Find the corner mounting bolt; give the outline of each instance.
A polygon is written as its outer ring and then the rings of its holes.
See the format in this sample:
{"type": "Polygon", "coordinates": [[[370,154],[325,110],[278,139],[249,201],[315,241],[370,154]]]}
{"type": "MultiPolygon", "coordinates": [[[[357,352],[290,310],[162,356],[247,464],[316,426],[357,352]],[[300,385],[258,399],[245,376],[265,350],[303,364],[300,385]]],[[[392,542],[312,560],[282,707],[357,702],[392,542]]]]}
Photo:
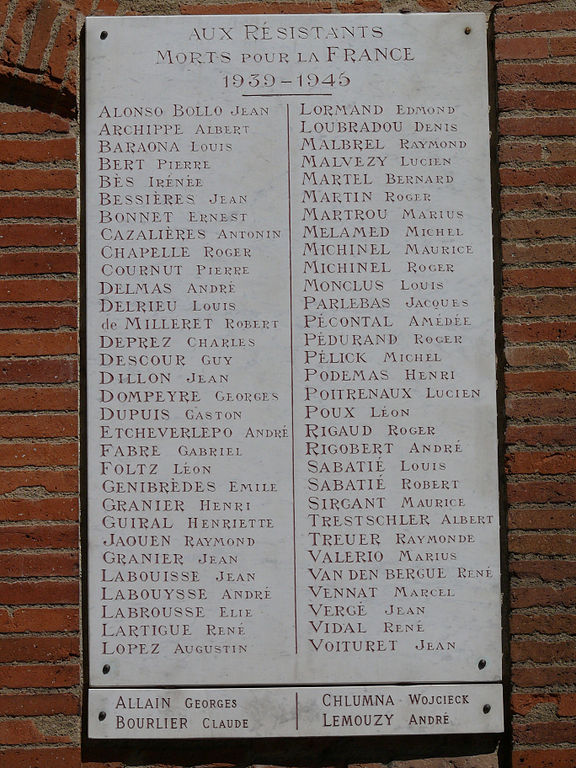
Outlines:
{"type": "Polygon", "coordinates": [[[466,35],[470,35],[472,30],[469,26],[465,28],[464,32],[466,35]]]}
{"type": "Polygon", "coordinates": [[[98,715],[99,722],[100,721],[102,721],[106,719],[106,712],[102,711],[100,711],[98,715]]]}
{"type": "Polygon", "coordinates": [[[101,31],[100,35],[100,39],[103,40],[105,40],[108,36],[108,32],[104,30],[105,31],[101,31]]]}

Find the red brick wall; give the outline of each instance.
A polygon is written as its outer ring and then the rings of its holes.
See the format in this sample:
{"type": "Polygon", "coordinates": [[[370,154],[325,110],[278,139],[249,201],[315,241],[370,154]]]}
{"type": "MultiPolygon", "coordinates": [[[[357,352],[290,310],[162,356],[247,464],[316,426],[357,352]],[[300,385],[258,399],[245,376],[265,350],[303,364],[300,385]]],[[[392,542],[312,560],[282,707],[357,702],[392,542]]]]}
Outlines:
{"type": "MultiPolygon", "coordinates": [[[[77,29],[85,13],[155,13],[155,6],[142,0],[21,0],[1,0],[0,7],[0,580],[0,715],[0,766],[11,768],[122,768],[111,749],[103,763],[80,761],[79,528],[77,414],[77,120],[75,91],[78,68],[77,29]]],[[[576,294],[576,12],[572,0],[466,0],[390,0],[320,0],[304,4],[295,2],[179,5],[175,0],[165,0],[163,13],[354,11],[493,10],[498,83],[503,332],[505,342],[506,488],[508,503],[513,734],[503,740],[500,768],[574,768],[576,764],[576,403],[576,294]]],[[[445,744],[428,752],[434,758],[381,763],[408,768],[496,768],[494,755],[453,757],[445,744]]],[[[219,764],[235,762],[228,752],[219,764]]]]}
{"type": "Polygon", "coordinates": [[[529,768],[568,768],[576,765],[576,618],[575,501],[576,437],[575,409],[576,269],[576,11],[571,4],[505,1],[495,15],[500,140],[499,145],[502,221],[504,335],[506,342],[507,487],[511,590],[511,631],[513,738],[513,766],[529,768]]]}

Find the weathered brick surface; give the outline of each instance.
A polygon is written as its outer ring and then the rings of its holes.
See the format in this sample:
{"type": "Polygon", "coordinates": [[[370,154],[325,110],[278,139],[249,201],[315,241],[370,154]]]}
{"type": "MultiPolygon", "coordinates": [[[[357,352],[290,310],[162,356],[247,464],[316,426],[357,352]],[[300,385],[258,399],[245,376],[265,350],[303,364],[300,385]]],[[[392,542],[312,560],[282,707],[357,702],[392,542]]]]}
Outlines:
{"type": "Polygon", "coordinates": [[[508,447],[508,510],[512,614],[510,619],[513,686],[519,691],[530,689],[538,693],[513,694],[513,768],[567,768],[576,764],[573,693],[576,689],[576,673],[573,664],[574,603],[576,599],[576,560],[574,556],[574,471],[569,458],[576,444],[575,410],[572,406],[574,360],[573,337],[575,280],[569,278],[576,248],[571,222],[575,208],[573,169],[575,156],[576,108],[574,29],[576,21],[574,10],[559,3],[529,3],[522,0],[506,0],[496,17],[501,145],[502,252],[505,265],[503,306],[507,365],[506,440],[508,447]]]}
{"type": "MultiPolygon", "coordinates": [[[[80,694],[78,499],[77,232],[76,218],[78,125],[74,100],[78,68],[77,24],[83,14],[158,13],[160,8],[149,0],[13,0],[0,4],[0,24],[7,31],[0,56],[0,186],[0,602],[0,765],[16,768],[124,768],[124,762],[81,762],[77,731],[80,694]],[[15,82],[29,95],[27,106],[11,102],[15,82]]],[[[498,148],[503,272],[501,297],[505,402],[506,488],[508,529],[513,723],[511,768],[573,768],[576,764],[576,511],[576,47],[576,10],[565,0],[467,0],[406,0],[406,8],[423,11],[488,10],[493,8],[498,87],[498,148]]],[[[377,12],[400,9],[380,0],[324,0],[185,3],[169,0],[161,12],[190,14],[348,12],[377,12]]],[[[437,755],[426,758],[385,763],[392,768],[497,768],[495,754],[462,757],[437,755]]]]}
{"type": "MultiPolygon", "coordinates": [[[[77,608],[51,606],[44,607],[26,607],[14,608],[9,611],[4,608],[4,613],[0,614],[0,633],[16,633],[77,632],[79,628],[79,612],[77,608]]],[[[68,694],[68,696],[75,696],[75,694],[68,694]]]]}

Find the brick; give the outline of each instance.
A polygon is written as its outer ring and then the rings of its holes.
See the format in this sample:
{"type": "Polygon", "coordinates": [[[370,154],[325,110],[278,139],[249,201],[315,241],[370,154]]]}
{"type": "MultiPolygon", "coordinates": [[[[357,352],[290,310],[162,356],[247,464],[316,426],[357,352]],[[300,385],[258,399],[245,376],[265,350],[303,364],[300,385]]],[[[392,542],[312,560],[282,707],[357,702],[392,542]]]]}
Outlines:
{"type": "MultiPolygon", "coordinates": [[[[576,578],[576,561],[560,560],[561,559],[540,560],[513,560],[510,564],[510,573],[514,576],[520,579],[538,579],[544,582],[553,582],[576,578]]],[[[539,552],[531,552],[528,554],[542,554],[539,552]]],[[[544,554],[555,554],[548,551],[544,554]]],[[[533,537],[537,540],[537,535],[533,537]]]]}
{"type": "Polygon", "coordinates": [[[576,118],[561,116],[539,117],[518,117],[502,116],[499,121],[499,125],[501,133],[506,136],[571,136],[576,135],[576,118]]]}
{"type": "Polygon", "coordinates": [[[119,5],[118,0],[99,0],[96,12],[99,14],[109,15],[113,15],[117,12],[119,5]]]}
{"type": "Polygon", "coordinates": [[[15,608],[4,616],[0,615],[0,632],[7,633],[17,633],[28,632],[35,633],[58,632],[74,632],[79,630],[79,610],[75,608],[63,608],[52,606],[42,608],[30,607],[15,608]]]}
{"type": "Polygon", "coordinates": [[[557,696],[558,705],[557,710],[557,714],[560,716],[576,717],[576,694],[572,693],[570,694],[563,694],[557,696]]]}
{"type": "Polygon", "coordinates": [[[5,163],[32,162],[51,162],[63,160],[75,160],[76,154],[76,140],[72,138],[53,138],[55,139],[31,140],[9,139],[0,140],[0,162],[5,163]]]}
{"type": "Polygon", "coordinates": [[[61,469],[56,471],[37,469],[27,470],[0,470],[0,493],[6,493],[21,492],[23,488],[27,493],[29,488],[41,488],[50,493],[73,493],[78,491],[78,473],[76,469],[61,469]]]}
{"type": "Polygon", "coordinates": [[[12,414],[6,416],[0,415],[0,433],[4,438],[33,437],[55,438],[60,437],[77,437],[78,425],[78,420],[75,415],[61,414],[24,415],[18,414],[12,414]]]}
{"type": "Polygon", "coordinates": [[[4,49],[2,53],[2,61],[13,66],[17,64],[21,50],[23,39],[23,32],[24,26],[29,16],[34,9],[36,0],[18,0],[8,26],[4,42],[4,49]]]}
{"type": "Polygon", "coordinates": [[[78,547],[78,530],[76,525],[63,523],[61,524],[41,525],[6,526],[2,528],[2,534],[0,545],[0,550],[19,549],[30,549],[39,548],[46,549],[78,547]]]}
{"type": "Polygon", "coordinates": [[[529,446],[546,445],[576,445],[576,425],[563,423],[548,425],[541,424],[535,425],[520,425],[508,424],[506,428],[506,433],[505,438],[507,443],[512,443],[529,446]]]}
{"type": "Polygon", "coordinates": [[[576,36],[556,36],[550,38],[550,52],[552,56],[576,56],[576,36]]]}
{"type": "MultiPolygon", "coordinates": [[[[576,551],[573,546],[576,544],[576,535],[563,534],[559,533],[546,534],[542,533],[528,533],[510,532],[508,540],[508,544],[510,551],[516,554],[566,555],[569,555],[576,551]]],[[[558,574],[562,573],[562,568],[568,564],[571,570],[574,565],[566,561],[559,561],[552,564],[558,574]]]]}
{"type": "Polygon", "coordinates": [[[53,466],[76,465],[78,461],[78,449],[76,443],[64,443],[42,442],[38,443],[18,442],[0,443],[0,466],[12,467],[33,466],[53,466]]]}
{"type": "Polygon", "coordinates": [[[94,4],[93,0],[75,0],[74,6],[76,10],[78,10],[82,15],[87,16],[91,14],[93,4],[94,4]]]}
{"type": "MultiPolygon", "coordinates": [[[[534,210],[557,211],[573,210],[576,209],[576,192],[568,192],[561,190],[551,192],[544,190],[540,190],[532,192],[503,192],[500,198],[501,208],[504,213],[512,211],[527,211],[534,210]]],[[[576,154],[571,159],[576,160],[576,154]]]]}
{"type": "Polygon", "coordinates": [[[523,239],[557,237],[568,237],[576,235],[576,217],[566,217],[518,219],[504,219],[501,223],[501,233],[504,238],[513,239],[523,239]]]}
{"type": "Polygon", "coordinates": [[[526,715],[533,712],[537,708],[542,705],[554,704],[557,701],[555,695],[551,694],[525,694],[513,693],[511,696],[511,707],[513,714],[526,715]]]}
{"type": "Polygon", "coordinates": [[[498,94],[498,106],[501,111],[516,110],[564,110],[576,108],[576,92],[564,90],[547,90],[535,88],[509,90],[501,88],[498,94]]]}
{"type": "MultiPolygon", "coordinates": [[[[558,345],[542,347],[528,345],[509,347],[505,350],[505,355],[508,365],[515,367],[546,367],[563,365],[567,366],[573,361],[573,356],[570,350],[563,346],[558,345]]],[[[576,335],[576,324],[575,322],[574,332],[576,335]]]]}
{"type": "Polygon", "coordinates": [[[76,31],[76,22],[77,16],[76,12],[72,11],[66,17],[63,21],[60,27],[53,46],[46,68],[46,72],[49,78],[58,82],[62,82],[64,75],[69,54],[75,47],[77,42],[76,31]]]}
{"type": "Polygon", "coordinates": [[[507,494],[510,503],[519,504],[534,504],[543,503],[560,504],[576,500],[576,483],[572,483],[559,481],[547,481],[535,480],[531,481],[509,482],[507,494]]]}
{"type": "Polygon", "coordinates": [[[509,186],[534,186],[538,184],[569,185],[576,183],[576,166],[567,166],[563,167],[542,167],[526,169],[501,168],[500,175],[502,184],[509,186]]]}
{"type": "Polygon", "coordinates": [[[77,663],[64,664],[0,665],[0,685],[7,688],[61,688],[79,684],[79,667],[77,663]]]}
{"type": "Polygon", "coordinates": [[[71,66],[68,71],[67,78],[65,79],[63,88],[69,91],[73,94],[77,94],[78,76],[78,70],[75,66],[71,66]]]}
{"type": "Polygon", "coordinates": [[[7,3],[3,3],[0,7],[0,27],[4,27],[6,20],[8,12],[9,5],[7,3]]]}
{"type": "Polygon", "coordinates": [[[43,520],[58,521],[78,520],[79,503],[77,499],[68,497],[57,498],[51,497],[50,498],[28,499],[0,499],[0,520],[17,522],[28,521],[39,521],[43,520]]]}
{"type": "MultiPolygon", "coordinates": [[[[78,337],[76,331],[41,331],[37,330],[29,332],[19,332],[15,331],[5,332],[0,331],[0,356],[26,357],[31,356],[69,355],[78,353],[78,337]]],[[[61,433],[55,421],[56,432],[53,436],[61,433]]],[[[49,433],[42,436],[51,436],[49,433]]]]}
{"type": "Polygon", "coordinates": [[[80,765],[80,750],[76,747],[61,747],[57,748],[22,749],[18,750],[11,749],[7,750],[0,750],[0,765],[2,760],[8,760],[5,764],[7,768],[42,768],[73,768],[80,765]]]}
{"type": "Polygon", "coordinates": [[[544,451],[520,451],[508,455],[507,460],[507,470],[512,473],[523,474],[537,473],[542,474],[564,474],[576,471],[576,451],[556,451],[552,452],[544,451]]]}
{"type": "Polygon", "coordinates": [[[513,614],[510,618],[510,628],[512,633],[519,634],[530,634],[534,633],[547,634],[561,634],[573,632],[576,620],[576,614],[566,613],[552,613],[554,614],[536,615],[529,615],[513,614]]]}
{"type": "Polygon", "coordinates": [[[506,406],[507,415],[511,418],[516,418],[520,419],[529,418],[534,418],[535,414],[540,418],[576,418],[576,403],[574,398],[557,395],[544,396],[508,398],[506,406]]]}
{"type": "Polygon", "coordinates": [[[527,83],[549,84],[572,83],[576,82],[576,64],[551,62],[526,64],[504,62],[499,64],[497,70],[499,84],[522,84],[527,83]]]}
{"type": "Polygon", "coordinates": [[[55,329],[63,327],[75,327],[77,323],[77,310],[75,306],[56,306],[23,306],[3,307],[0,316],[0,328],[5,329],[55,329]]]}
{"type": "Polygon", "coordinates": [[[31,39],[29,49],[24,64],[25,68],[30,71],[40,71],[41,65],[45,50],[50,41],[53,25],[60,9],[60,3],[53,0],[41,0],[31,39]]]}
{"type": "Polygon", "coordinates": [[[563,503],[576,500],[576,484],[558,481],[553,481],[534,480],[530,481],[508,482],[508,501],[513,504],[563,504],[563,503]]]}
{"type": "Polygon", "coordinates": [[[55,736],[42,733],[35,722],[29,719],[21,720],[12,718],[8,721],[0,721],[0,744],[4,745],[8,745],[12,744],[16,745],[31,744],[71,742],[70,736],[55,736]]]}
{"type": "Polygon", "coordinates": [[[0,281],[0,301],[7,302],[52,302],[75,301],[77,297],[77,283],[75,279],[38,279],[34,278],[20,279],[7,279],[0,281]]]}
{"type": "Polygon", "coordinates": [[[542,159],[542,145],[534,143],[521,143],[515,142],[513,143],[509,142],[501,142],[498,149],[498,156],[501,163],[510,162],[537,162],[542,159]]]}
{"type": "Polygon", "coordinates": [[[495,54],[497,60],[516,59],[540,59],[547,58],[550,54],[549,40],[545,37],[528,37],[510,38],[498,37],[495,42],[495,54]]]}
{"type": "Polygon", "coordinates": [[[570,508],[563,509],[561,508],[544,508],[542,509],[528,509],[524,510],[512,509],[508,511],[508,525],[509,529],[528,529],[539,530],[562,529],[576,528],[576,509],[570,508]]]}
{"type": "Polygon", "coordinates": [[[424,8],[428,11],[435,12],[448,12],[454,8],[457,4],[458,0],[417,0],[418,4],[424,8]]]}
{"type": "Polygon", "coordinates": [[[5,218],[75,218],[76,214],[76,199],[71,197],[37,196],[30,197],[0,196],[0,208],[5,218]]]}
{"type": "Polygon", "coordinates": [[[80,701],[78,696],[68,693],[36,693],[34,694],[0,694],[0,715],[19,716],[49,715],[58,714],[79,714],[80,708],[80,701]]]}
{"type": "Polygon", "coordinates": [[[0,112],[0,134],[41,134],[49,132],[66,133],[70,130],[70,122],[62,117],[55,115],[51,115],[40,111],[30,110],[18,110],[7,112],[0,112]]]}
{"type": "Polygon", "coordinates": [[[576,683],[576,667],[558,666],[538,666],[522,667],[514,665],[511,676],[512,681],[516,686],[526,688],[532,688],[551,687],[569,685],[576,683]]]}
{"type": "Polygon", "coordinates": [[[0,225],[0,247],[25,246],[47,246],[74,245],[77,240],[76,224],[43,224],[14,223],[0,225]]]}
{"type": "MultiPolygon", "coordinates": [[[[514,368],[568,368],[574,360],[574,351],[571,347],[560,344],[552,344],[548,343],[544,346],[537,346],[530,342],[572,340],[572,334],[576,334],[576,324],[568,324],[567,328],[562,328],[563,322],[552,323],[545,322],[541,323],[527,323],[525,327],[520,324],[505,324],[505,334],[508,330],[510,343],[519,342],[528,342],[528,343],[507,346],[505,350],[505,358],[508,365],[514,368]]],[[[562,444],[570,444],[574,434],[569,430],[564,434],[556,428],[555,438],[562,444]]],[[[515,442],[512,438],[508,442],[515,442]]]]}
{"type": "Polygon", "coordinates": [[[0,175],[0,191],[36,191],[62,189],[72,190],[76,188],[76,172],[71,169],[3,169],[0,175]]]}
{"type": "Polygon", "coordinates": [[[0,582],[0,602],[9,605],[73,605],[78,603],[79,594],[79,585],[75,582],[71,582],[52,580],[39,580],[32,582],[0,582]]]}
{"type": "Polygon", "coordinates": [[[516,740],[522,743],[539,744],[550,744],[566,742],[568,743],[573,742],[574,732],[574,723],[552,722],[517,724],[513,724],[513,735],[516,740]]]}
{"type": "Polygon", "coordinates": [[[534,31],[547,31],[576,29],[576,12],[556,10],[548,13],[544,12],[524,13],[497,13],[495,19],[495,31],[501,33],[508,33],[534,31]]]}
{"type": "Polygon", "coordinates": [[[576,372],[572,371],[567,372],[561,371],[535,371],[533,372],[508,372],[505,376],[505,382],[510,391],[520,391],[543,392],[554,390],[576,391],[576,372]]]}
{"type": "Polygon", "coordinates": [[[80,650],[78,637],[68,637],[60,635],[56,637],[3,637],[0,648],[0,662],[37,661],[50,662],[67,660],[78,657],[80,650]]]}
{"type": "Polygon", "coordinates": [[[533,661],[537,663],[543,663],[555,661],[564,661],[572,659],[576,650],[576,641],[556,641],[517,640],[513,639],[511,643],[511,658],[513,662],[524,661],[533,661]]]}
{"type": "Polygon", "coordinates": [[[576,142],[570,142],[566,141],[564,142],[552,142],[547,145],[547,158],[549,162],[571,162],[576,161],[576,142]]]}
{"type": "Polygon", "coordinates": [[[523,288],[527,289],[542,288],[573,288],[576,277],[576,268],[569,266],[557,266],[541,265],[543,266],[523,267],[505,267],[503,271],[503,283],[506,288],[523,288]]]}
{"type": "Polygon", "coordinates": [[[7,383],[64,383],[77,381],[78,377],[77,370],[77,365],[74,360],[58,359],[38,359],[29,358],[20,360],[0,360],[0,384],[7,383]]]}
{"type": "Polygon", "coordinates": [[[0,577],[54,577],[59,576],[66,577],[77,576],[79,571],[78,554],[66,552],[25,554],[21,552],[17,554],[0,553],[0,577]]]}
{"type": "Polygon", "coordinates": [[[511,317],[515,316],[520,317],[542,317],[546,316],[557,317],[574,314],[576,310],[576,296],[569,294],[558,294],[548,293],[544,295],[506,296],[502,299],[502,306],[505,316],[511,317]]]}
{"type": "MultiPolygon", "coordinates": [[[[537,750],[528,749],[515,751],[512,756],[512,768],[573,768],[576,764],[576,749],[553,749],[537,750]]],[[[511,3],[511,0],[506,1],[511,3]]]]}
{"type": "Polygon", "coordinates": [[[556,242],[543,244],[533,244],[504,242],[502,245],[502,255],[504,263],[516,264],[527,263],[533,264],[538,263],[568,262],[572,262],[576,261],[576,250],[571,243],[556,242]]]}
{"type": "Polygon", "coordinates": [[[0,406],[3,411],[11,411],[15,412],[26,411],[50,411],[73,410],[78,408],[78,393],[75,387],[59,387],[25,387],[17,389],[0,388],[0,406]]]}
{"type": "Polygon", "coordinates": [[[0,271],[3,275],[30,274],[55,274],[70,273],[75,274],[77,270],[77,257],[75,252],[47,251],[0,253],[0,271]]]}
{"type": "MultiPolygon", "coordinates": [[[[576,587],[570,585],[565,587],[545,586],[513,587],[511,591],[511,603],[513,608],[543,607],[546,606],[563,606],[570,607],[576,604],[576,587]]],[[[576,673],[576,666],[574,670],[576,673]]]]}
{"type": "Polygon", "coordinates": [[[378,13],[382,12],[382,6],[380,0],[344,0],[341,2],[338,0],[336,4],[337,8],[340,13],[378,13]]]}

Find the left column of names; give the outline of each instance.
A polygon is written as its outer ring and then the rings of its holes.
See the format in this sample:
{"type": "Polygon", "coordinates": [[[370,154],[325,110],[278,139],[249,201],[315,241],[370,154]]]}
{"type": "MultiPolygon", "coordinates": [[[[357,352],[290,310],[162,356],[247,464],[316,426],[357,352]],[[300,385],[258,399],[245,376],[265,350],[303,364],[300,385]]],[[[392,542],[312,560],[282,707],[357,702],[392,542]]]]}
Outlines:
{"type": "Polygon", "coordinates": [[[223,678],[236,682],[266,680],[265,645],[290,658],[295,645],[292,536],[293,516],[291,401],[289,215],[286,207],[288,175],[278,174],[271,186],[270,166],[287,148],[283,110],[231,103],[152,100],[128,105],[104,94],[89,105],[91,129],[86,161],[92,181],[87,197],[87,411],[89,458],[90,599],[101,615],[92,615],[90,632],[93,685],[147,681],[151,684],[211,684],[223,678]]]}

